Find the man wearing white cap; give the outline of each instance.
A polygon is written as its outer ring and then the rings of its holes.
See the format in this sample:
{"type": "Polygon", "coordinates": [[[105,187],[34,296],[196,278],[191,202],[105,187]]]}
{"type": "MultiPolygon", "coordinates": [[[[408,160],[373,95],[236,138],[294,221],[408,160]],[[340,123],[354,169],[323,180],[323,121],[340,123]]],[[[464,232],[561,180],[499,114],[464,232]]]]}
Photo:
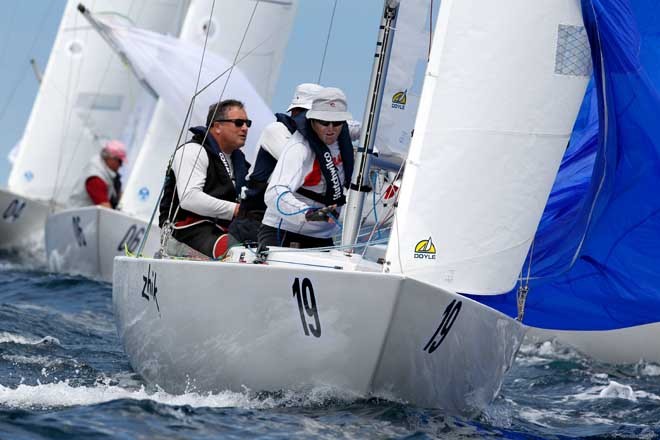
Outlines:
{"type": "Polygon", "coordinates": [[[353,149],[349,136],[339,136],[346,124],[352,117],[348,111],[346,97],[340,89],[328,87],[320,91],[314,99],[303,123],[298,125],[297,131],[292,135],[276,165],[265,193],[264,200],[267,207],[259,233],[259,243],[263,246],[294,246],[304,248],[329,246],[333,244],[332,237],[337,231],[336,219],[339,207],[345,204],[344,187],[350,180],[353,168],[353,149]]]}
{"type": "Polygon", "coordinates": [[[109,140],[102,149],[99,154],[92,157],[86,168],[81,181],[77,185],[70,198],[70,205],[73,207],[79,207],[97,205],[115,209],[121,195],[121,186],[120,175],[118,171],[122,164],[126,162],[126,150],[125,146],[121,141],[115,140],[109,140]]]}

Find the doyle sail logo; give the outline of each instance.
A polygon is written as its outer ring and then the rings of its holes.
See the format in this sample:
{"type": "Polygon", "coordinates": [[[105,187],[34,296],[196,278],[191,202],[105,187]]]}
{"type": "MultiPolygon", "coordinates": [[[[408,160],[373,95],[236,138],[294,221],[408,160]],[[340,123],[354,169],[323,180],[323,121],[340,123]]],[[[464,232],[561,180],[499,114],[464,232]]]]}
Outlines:
{"type": "Polygon", "coordinates": [[[407,102],[407,88],[406,90],[395,93],[392,98],[392,108],[403,110],[404,110],[407,102]]]}
{"type": "Polygon", "coordinates": [[[436,249],[431,237],[427,238],[429,239],[422,240],[417,243],[415,247],[414,256],[415,259],[421,259],[434,260],[436,257],[436,249]]]}

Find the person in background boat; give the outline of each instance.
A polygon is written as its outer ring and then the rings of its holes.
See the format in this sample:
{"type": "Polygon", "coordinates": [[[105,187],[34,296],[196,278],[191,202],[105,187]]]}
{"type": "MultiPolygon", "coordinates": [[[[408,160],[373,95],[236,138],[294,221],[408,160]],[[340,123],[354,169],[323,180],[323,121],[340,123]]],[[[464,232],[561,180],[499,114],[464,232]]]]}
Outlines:
{"type": "Polygon", "coordinates": [[[340,134],[352,116],[347,110],[347,100],[341,89],[328,87],[317,94],[305,116],[304,123],[298,124],[297,131],[292,135],[276,165],[263,198],[267,207],[258,235],[260,248],[267,246],[288,246],[305,248],[333,246],[332,236],[337,232],[337,219],[340,207],[345,204],[344,185],[350,181],[353,168],[353,147],[349,137],[341,138],[340,134]]]}
{"type": "Polygon", "coordinates": [[[167,172],[163,196],[161,200],[159,224],[162,229],[168,223],[172,229],[172,237],[199,252],[211,258],[219,258],[226,253],[228,242],[227,228],[232,220],[238,213],[240,188],[244,186],[250,165],[240,149],[244,146],[251,122],[248,117],[243,103],[232,98],[210,105],[205,126],[189,128],[193,135],[192,141],[178,148],[175,154],[172,166],[167,172]]]}
{"type": "Polygon", "coordinates": [[[115,140],[109,140],[101,150],[99,154],[94,156],[89,162],[83,175],[82,181],[77,184],[75,189],[70,198],[70,205],[73,207],[79,207],[97,205],[112,209],[116,209],[121,193],[121,177],[118,171],[121,166],[126,162],[126,147],[121,141],[115,140]]]}
{"type": "MultiPolygon", "coordinates": [[[[259,229],[267,207],[264,201],[264,195],[268,182],[277,162],[289,140],[300,124],[304,125],[306,120],[305,116],[310,107],[315,96],[324,88],[316,83],[302,83],[297,86],[290,104],[285,113],[275,113],[276,121],[271,123],[264,128],[257,143],[258,149],[254,167],[242,192],[239,212],[237,217],[231,224],[229,228],[231,244],[257,242],[259,229]]],[[[358,140],[360,135],[361,124],[357,121],[349,120],[342,128],[340,135],[342,142],[358,140]]]]}

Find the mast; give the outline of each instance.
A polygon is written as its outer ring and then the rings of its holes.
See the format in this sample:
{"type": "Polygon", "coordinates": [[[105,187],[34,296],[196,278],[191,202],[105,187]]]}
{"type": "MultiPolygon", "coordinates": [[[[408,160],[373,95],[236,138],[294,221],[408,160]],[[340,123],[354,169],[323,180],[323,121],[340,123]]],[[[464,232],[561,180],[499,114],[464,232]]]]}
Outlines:
{"type": "Polygon", "coordinates": [[[386,0],[378,37],[368,96],[363,119],[363,123],[354,173],[348,193],[342,236],[342,246],[351,245],[356,242],[360,224],[365,195],[371,188],[367,185],[369,181],[369,171],[373,150],[379,110],[381,106],[385,76],[390,56],[394,29],[400,1],[396,0],[386,0]]]}
{"type": "Polygon", "coordinates": [[[81,2],[77,8],[80,13],[87,19],[90,24],[109,45],[114,52],[118,55],[124,64],[128,67],[148,93],[156,99],[159,97],[157,93],[145,78],[140,74],[124,52],[114,40],[105,30],[104,26],[94,18],[86,7],[81,2]]]}

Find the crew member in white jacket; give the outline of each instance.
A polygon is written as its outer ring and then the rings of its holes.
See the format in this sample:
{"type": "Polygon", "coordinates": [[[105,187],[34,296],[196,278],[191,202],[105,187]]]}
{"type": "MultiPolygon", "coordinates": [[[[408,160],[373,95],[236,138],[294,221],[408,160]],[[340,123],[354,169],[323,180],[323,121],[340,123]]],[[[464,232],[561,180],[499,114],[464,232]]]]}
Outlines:
{"type": "Polygon", "coordinates": [[[329,246],[333,245],[332,237],[338,232],[337,221],[340,208],[345,202],[344,187],[350,180],[353,167],[353,150],[350,135],[340,136],[344,124],[353,117],[347,110],[346,97],[340,89],[328,87],[319,92],[306,115],[306,122],[292,135],[274,169],[264,197],[267,208],[259,232],[259,242],[261,246],[288,246],[304,248],[329,246]]]}

